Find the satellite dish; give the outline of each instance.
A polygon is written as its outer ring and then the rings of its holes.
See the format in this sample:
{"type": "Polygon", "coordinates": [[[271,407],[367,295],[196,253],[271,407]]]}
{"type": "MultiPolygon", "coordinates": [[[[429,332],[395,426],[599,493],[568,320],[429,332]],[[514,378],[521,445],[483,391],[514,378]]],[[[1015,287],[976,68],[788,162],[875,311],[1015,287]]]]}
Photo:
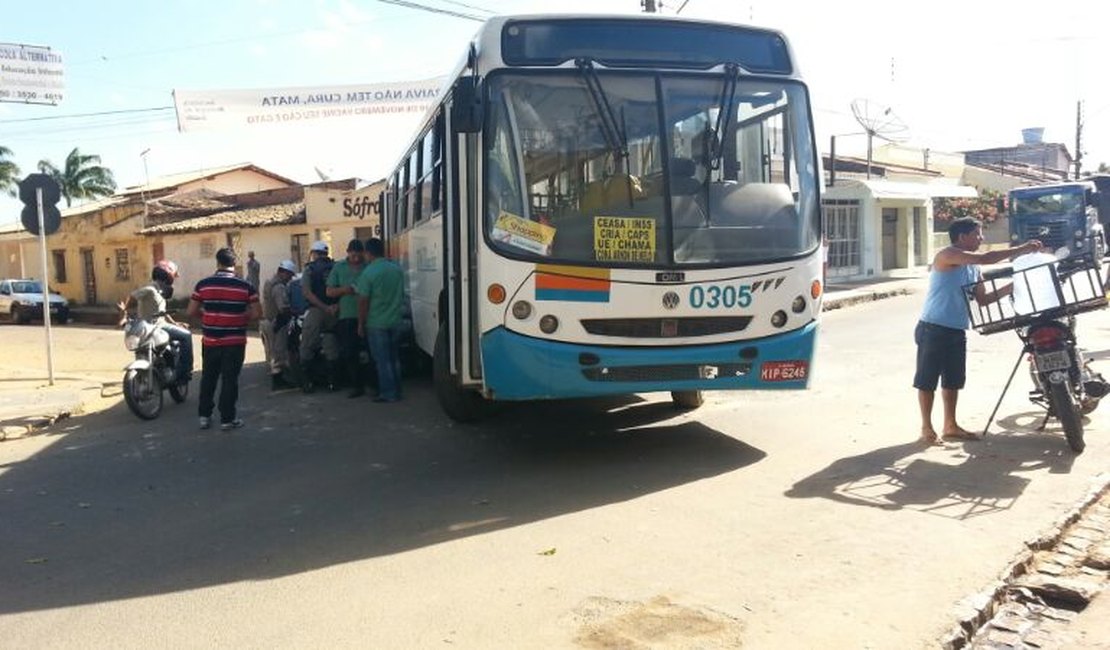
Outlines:
{"type": "Polygon", "coordinates": [[[864,129],[867,136],[867,178],[871,177],[872,150],[873,138],[877,137],[892,143],[904,142],[909,136],[909,127],[894,113],[892,108],[867,99],[856,99],[851,102],[851,110],[854,117],[864,129]]]}

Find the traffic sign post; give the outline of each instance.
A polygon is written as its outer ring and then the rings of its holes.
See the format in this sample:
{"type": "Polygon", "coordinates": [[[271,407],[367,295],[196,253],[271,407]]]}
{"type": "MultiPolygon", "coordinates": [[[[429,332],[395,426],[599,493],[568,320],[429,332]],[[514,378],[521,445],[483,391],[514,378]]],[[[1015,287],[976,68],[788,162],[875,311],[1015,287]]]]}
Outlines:
{"type": "Polygon", "coordinates": [[[19,184],[19,196],[24,205],[21,215],[21,220],[23,227],[33,234],[38,235],[42,233],[48,235],[53,233],[60,227],[61,217],[56,204],[60,198],[60,189],[55,179],[46,174],[37,173],[28,175],[19,184]]]}
{"type": "Polygon", "coordinates": [[[47,174],[30,174],[19,183],[19,195],[25,206],[21,214],[23,226],[39,238],[40,251],[42,299],[42,310],[46,337],[48,377],[50,387],[54,385],[52,332],[51,321],[46,236],[56,231],[60,226],[60,213],[55,205],[60,197],[60,190],[56,181],[47,174]]]}

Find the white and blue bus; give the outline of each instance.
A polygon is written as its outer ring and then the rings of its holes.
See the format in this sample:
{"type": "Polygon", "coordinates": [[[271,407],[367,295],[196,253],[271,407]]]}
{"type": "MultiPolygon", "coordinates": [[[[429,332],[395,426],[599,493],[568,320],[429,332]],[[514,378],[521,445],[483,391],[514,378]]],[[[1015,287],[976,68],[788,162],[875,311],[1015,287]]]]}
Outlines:
{"type": "Polygon", "coordinates": [[[707,21],[645,16],[501,16],[485,22],[386,184],[382,222],[390,253],[406,270],[416,345],[433,358],[436,393],[447,415],[462,422],[481,418],[493,402],[669,391],[680,409],[701,405],[703,390],[802,389],[808,384],[822,293],[818,164],[808,93],[784,35],[775,31],[707,21]]]}

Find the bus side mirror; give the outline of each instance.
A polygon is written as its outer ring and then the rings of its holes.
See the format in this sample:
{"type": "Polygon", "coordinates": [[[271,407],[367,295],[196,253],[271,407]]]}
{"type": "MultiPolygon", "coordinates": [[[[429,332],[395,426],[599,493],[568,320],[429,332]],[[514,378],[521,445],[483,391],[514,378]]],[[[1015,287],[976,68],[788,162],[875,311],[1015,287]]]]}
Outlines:
{"type": "Polygon", "coordinates": [[[996,211],[1001,214],[1005,214],[1007,212],[1006,207],[1006,202],[1005,198],[997,198],[996,201],[996,211]]]}
{"type": "Polygon", "coordinates": [[[481,95],[482,88],[478,77],[473,75],[460,77],[454,87],[451,114],[452,129],[454,133],[476,133],[480,131],[483,121],[483,105],[481,95]]]}

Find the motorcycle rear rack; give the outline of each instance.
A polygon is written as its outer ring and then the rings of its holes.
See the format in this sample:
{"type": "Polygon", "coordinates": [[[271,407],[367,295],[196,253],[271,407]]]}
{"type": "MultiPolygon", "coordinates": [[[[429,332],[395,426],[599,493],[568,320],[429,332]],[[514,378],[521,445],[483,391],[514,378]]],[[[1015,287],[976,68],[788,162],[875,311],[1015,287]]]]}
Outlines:
{"type": "Polygon", "coordinates": [[[967,306],[972,328],[985,335],[1021,328],[1046,319],[1056,319],[1105,308],[1108,304],[1100,261],[1090,255],[1046,264],[1018,271],[1008,267],[985,273],[982,280],[965,286],[967,306]],[[974,296],[981,287],[989,294],[1007,286],[1011,283],[1023,283],[1029,296],[1029,310],[1019,314],[1010,296],[984,305],[978,304],[974,296]],[[1039,305],[1032,289],[1031,274],[1049,272],[1055,289],[1054,301],[1042,299],[1039,305]]]}

